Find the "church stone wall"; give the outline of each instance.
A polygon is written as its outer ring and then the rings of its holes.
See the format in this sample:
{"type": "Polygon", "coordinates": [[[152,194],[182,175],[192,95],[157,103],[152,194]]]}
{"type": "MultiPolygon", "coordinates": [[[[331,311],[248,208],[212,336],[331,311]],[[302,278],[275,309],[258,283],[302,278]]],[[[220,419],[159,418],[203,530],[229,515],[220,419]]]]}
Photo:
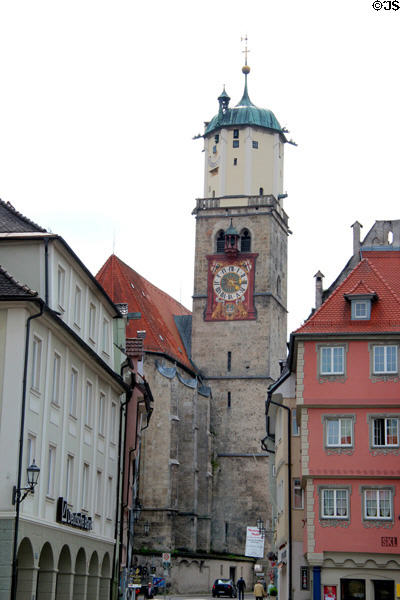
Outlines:
{"type": "Polygon", "coordinates": [[[209,549],[210,537],[211,484],[210,480],[211,448],[209,425],[210,415],[209,398],[199,394],[195,377],[168,360],[159,356],[147,354],[145,358],[144,370],[154,398],[154,410],[148,428],[141,432],[141,472],[139,496],[143,509],[135,531],[135,547],[139,549],[150,545],[155,550],[172,550],[178,548],[192,551],[209,549]],[[149,521],[150,530],[148,539],[144,534],[144,521],[149,521]]]}

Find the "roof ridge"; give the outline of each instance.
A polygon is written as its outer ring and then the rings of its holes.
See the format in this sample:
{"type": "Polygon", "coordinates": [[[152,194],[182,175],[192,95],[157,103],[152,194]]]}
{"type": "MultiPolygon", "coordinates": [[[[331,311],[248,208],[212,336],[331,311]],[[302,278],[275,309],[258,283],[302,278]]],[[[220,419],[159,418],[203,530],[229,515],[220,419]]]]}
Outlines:
{"type": "Polygon", "coordinates": [[[32,296],[38,296],[38,292],[33,290],[28,286],[25,284],[23,284],[17,280],[5,269],[0,265],[0,273],[1,273],[12,283],[18,287],[18,288],[32,296]]]}
{"type": "Polygon", "coordinates": [[[7,202],[3,201],[0,197],[0,204],[2,205],[8,210],[14,214],[14,215],[23,220],[30,225],[32,225],[39,231],[44,233],[48,233],[48,231],[40,226],[36,223],[15,209],[13,205],[8,201],[7,202]]]}
{"type": "Polygon", "coordinates": [[[375,265],[368,260],[368,258],[366,258],[362,260],[366,260],[371,268],[375,273],[376,275],[382,282],[392,294],[395,299],[398,303],[400,306],[400,299],[397,294],[392,288],[383,276],[375,266],[375,265]]]}

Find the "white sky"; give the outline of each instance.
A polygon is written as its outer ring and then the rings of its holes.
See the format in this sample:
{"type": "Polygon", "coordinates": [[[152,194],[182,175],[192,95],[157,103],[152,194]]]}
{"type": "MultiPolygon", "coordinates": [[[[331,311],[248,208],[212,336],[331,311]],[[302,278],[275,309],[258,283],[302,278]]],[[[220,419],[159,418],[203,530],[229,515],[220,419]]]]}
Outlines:
{"type": "Polygon", "coordinates": [[[217,98],[224,83],[234,105],[240,100],[243,88],[241,35],[249,35],[249,96],[256,105],[273,110],[281,124],[287,126],[299,147],[286,146],[285,170],[286,208],[292,233],[289,243],[289,331],[301,324],[314,304],[314,274],[319,268],[325,275],[326,288],[344,266],[352,251],[352,222],[360,220],[365,235],[376,219],[399,219],[398,202],[400,197],[399,162],[400,118],[399,85],[399,37],[400,11],[372,9],[372,0],[305,0],[201,0],[150,0],[146,3],[130,0],[0,0],[0,197],[38,223],[63,236],[94,274],[113,251],[143,276],[191,308],[193,273],[195,199],[203,196],[203,164],[202,141],[191,139],[218,110],[217,98]]]}

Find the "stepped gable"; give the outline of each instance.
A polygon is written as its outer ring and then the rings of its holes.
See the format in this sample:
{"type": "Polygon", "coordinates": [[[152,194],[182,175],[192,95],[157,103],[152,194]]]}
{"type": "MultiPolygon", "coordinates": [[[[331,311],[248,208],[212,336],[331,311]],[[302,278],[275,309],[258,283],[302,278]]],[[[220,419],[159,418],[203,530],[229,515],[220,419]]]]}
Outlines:
{"type": "Polygon", "coordinates": [[[372,252],[363,252],[363,258],[346,278],[304,324],[294,332],[297,334],[386,332],[400,331],[400,252],[372,252]],[[372,294],[376,296],[372,303],[371,319],[367,320],[351,320],[351,311],[350,302],[344,297],[355,294],[372,294]]]}
{"type": "Polygon", "coordinates": [[[34,232],[47,233],[46,229],[41,227],[17,211],[11,204],[0,199],[0,233],[15,233],[34,232]]]}
{"type": "Polygon", "coordinates": [[[27,297],[31,298],[33,297],[37,297],[37,292],[32,290],[27,286],[22,284],[12,277],[13,276],[0,266],[0,297],[27,297]]]}
{"type": "Polygon", "coordinates": [[[178,331],[174,318],[176,316],[191,315],[190,311],[170,296],[155,286],[127,265],[115,255],[111,255],[95,277],[115,303],[128,303],[128,313],[140,312],[142,316],[137,320],[130,320],[127,327],[127,338],[137,337],[137,331],[145,330],[144,351],[166,354],[194,371],[178,331]]]}

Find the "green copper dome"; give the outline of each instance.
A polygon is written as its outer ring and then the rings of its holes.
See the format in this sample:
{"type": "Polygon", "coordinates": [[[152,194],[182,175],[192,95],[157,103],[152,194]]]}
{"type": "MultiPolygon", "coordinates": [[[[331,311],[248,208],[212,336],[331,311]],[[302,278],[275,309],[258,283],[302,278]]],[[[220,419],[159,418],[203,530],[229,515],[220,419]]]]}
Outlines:
{"type": "Polygon", "coordinates": [[[226,93],[225,88],[218,99],[220,103],[220,110],[207,125],[204,135],[206,136],[219,129],[227,127],[246,126],[256,126],[271,130],[276,131],[284,135],[281,126],[272,111],[256,107],[251,101],[248,94],[247,85],[247,73],[245,73],[245,88],[241,101],[234,107],[228,108],[229,97],[226,93]]]}

